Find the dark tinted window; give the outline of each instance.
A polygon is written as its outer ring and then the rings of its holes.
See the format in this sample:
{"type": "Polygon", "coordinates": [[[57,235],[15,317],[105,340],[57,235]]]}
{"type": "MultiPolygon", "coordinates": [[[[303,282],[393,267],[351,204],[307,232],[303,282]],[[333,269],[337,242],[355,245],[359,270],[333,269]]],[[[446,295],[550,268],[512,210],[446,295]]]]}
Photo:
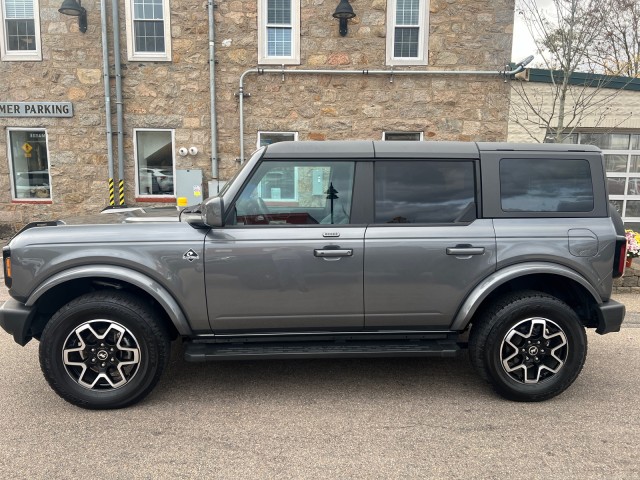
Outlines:
{"type": "Polygon", "coordinates": [[[375,162],[375,223],[451,223],[468,217],[469,212],[475,213],[475,196],[474,167],[472,162],[454,161],[395,161],[391,162],[375,162]]]}
{"type": "Polygon", "coordinates": [[[594,209],[594,200],[589,162],[584,160],[524,159],[501,159],[500,164],[501,203],[503,211],[540,212],[588,212],[594,209]]]}

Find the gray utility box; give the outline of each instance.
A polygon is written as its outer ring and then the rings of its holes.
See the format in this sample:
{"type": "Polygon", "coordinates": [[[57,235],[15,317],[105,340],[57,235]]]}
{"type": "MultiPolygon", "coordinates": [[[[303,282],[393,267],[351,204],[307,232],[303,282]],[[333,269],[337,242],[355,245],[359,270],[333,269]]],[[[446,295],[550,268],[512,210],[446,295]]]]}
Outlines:
{"type": "Polygon", "coordinates": [[[187,207],[201,203],[204,197],[202,181],[202,170],[198,169],[194,169],[190,170],[176,170],[176,197],[178,198],[183,197],[187,199],[187,207]]]}

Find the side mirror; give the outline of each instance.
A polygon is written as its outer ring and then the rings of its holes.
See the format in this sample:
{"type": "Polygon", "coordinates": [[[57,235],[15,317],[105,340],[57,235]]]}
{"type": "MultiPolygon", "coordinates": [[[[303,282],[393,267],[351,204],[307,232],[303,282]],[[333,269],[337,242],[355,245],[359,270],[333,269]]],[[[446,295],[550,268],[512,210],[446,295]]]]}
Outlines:
{"type": "Polygon", "coordinates": [[[223,201],[221,197],[214,197],[207,199],[202,208],[202,219],[205,224],[209,227],[219,227],[223,226],[223,214],[224,210],[223,205],[223,201]]]}

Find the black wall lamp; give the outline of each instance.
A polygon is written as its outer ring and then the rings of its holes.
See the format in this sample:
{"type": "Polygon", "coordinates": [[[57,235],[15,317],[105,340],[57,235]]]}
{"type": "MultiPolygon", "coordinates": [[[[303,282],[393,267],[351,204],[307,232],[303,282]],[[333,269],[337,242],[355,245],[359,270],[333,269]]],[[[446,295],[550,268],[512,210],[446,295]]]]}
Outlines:
{"type": "Polygon", "coordinates": [[[356,15],[353,10],[352,6],[350,5],[349,0],[341,0],[333,14],[333,17],[339,19],[339,32],[341,36],[346,36],[348,32],[347,20],[355,17],[356,15]]]}
{"type": "Polygon", "coordinates": [[[86,9],[82,7],[79,0],[65,0],[61,6],[58,11],[65,15],[73,16],[77,16],[78,20],[79,30],[83,33],[85,33],[87,29],[87,16],[86,9]]]}

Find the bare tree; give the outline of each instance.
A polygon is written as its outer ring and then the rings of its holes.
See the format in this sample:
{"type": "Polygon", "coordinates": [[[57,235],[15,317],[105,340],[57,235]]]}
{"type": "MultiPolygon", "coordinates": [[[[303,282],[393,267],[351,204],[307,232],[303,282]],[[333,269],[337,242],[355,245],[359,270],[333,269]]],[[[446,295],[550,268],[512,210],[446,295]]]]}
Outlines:
{"type": "Polygon", "coordinates": [[[621,75],[636,78],[640,77],[640,0],[611,0],[612,12],[605,20],[600,34],[588,50],[588,60],[592,70],[615,75],[621,75]]]}
{"type": "Polygon", "coordinates": [[[549,83],[538,83],[535,88],[526,88],[522,82],[514,81],[512,90],[517,97],[511,101],[511,120],[527,131],[531,138],[540,141],[538,133],[541,127],[546,129],[547,135],[552,135],[554,142],[562,142],[589,116],[592,126],[601,122],[607,114],[607,104],[617,94],[617,90],[603,90],[610,79],[602,75],[583,76],[583,81],[576,83],[574,74],[588,69],[591,50],[598,38],[603,38],[605,21],[611,14],[612,0],[550,0],[551,7],[547,9],[539,7],[540,0],[518,0],[517,13],[522,16],[536,44],[544,67],[550,71],[549,83]]]}

